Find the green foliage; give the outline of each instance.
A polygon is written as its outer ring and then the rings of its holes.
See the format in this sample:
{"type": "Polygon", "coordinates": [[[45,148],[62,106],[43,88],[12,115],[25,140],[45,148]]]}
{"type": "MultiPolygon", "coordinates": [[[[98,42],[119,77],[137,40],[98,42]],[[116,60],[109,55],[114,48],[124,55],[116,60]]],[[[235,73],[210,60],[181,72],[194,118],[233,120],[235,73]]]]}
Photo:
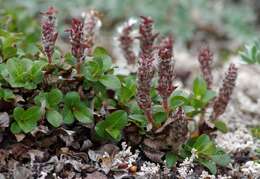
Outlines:
{"type": "Polygon", "coordinates": [[[86,62],[83,67],[82,72],[86,80],[97,83],[100,83],[108,89],[117,90],[121,87],[121,83],[118,77],[110,73],[113,71],[112,66],[112,61],[106,50],[100,47],[97,47],[94,51],[92,59],[87,61],[86,62]]]}
{"type": "Polygon", "coordinates": [[[121,131],[127,124],[127,114],[125,111],[119,110],[108,115],[105,120],[99,122],[95,127],[96,134],[101,138],[106,139],[114,140],[119,141],[121,138],[121,131]]]}
{"type": "Polygon", "coordinates": [[[181,150],[180,153],[181,157],[185,158],[191,156],[191,150],[194,149],[196,150],[196,154],[197,156],[195,160],[207,168],[211,173],[215,175],[217,171],[217,165],[221,166],[225,166],[229,164],[230,162],[230,156],[227,154],[221,149],[216,146],[210,139],[207,135],[204,134],[200,136],[199,137],[190,139],[187,143],[183,145],[181,150]]]}
{"type": "Polygon", "coordinates": [[[0,29],[0,55],[1,61],[5,61],[10,58],[15,57],[17,54],[17,48],[16,46],[17,42],[21,40],[21,34],[17,33],[13,33],[6,31],[2,29],[0,29]]]}
{"type": "Polygon", "coordinates": [[[26,110],[20,107],[16,107],[14,110],[13,114],[14,118],[15,121],[11,124],[11,131],[14,133],[20,133],[21,131],[25,133],[28,133],[35,129],[37,127],[37,123],[39,120],[41,116],[40,108],[38,106],[34,106],[32,107],[31,107],[26,110]]]}
{"type": "Polygon", "coordinates": [[[216,128],[220,131],[224,133],[227,133],[228,132],[228,128],[226,124],[222,121],[218,120],[217,120],[213,121],[213,122],[216,128]]]}
{"type": "MultiPolygon", "coordinates": [[[[40,28],[38,24],[38,22],[35,18],[34,14],[23,6],[17,6],[17,2],[16,5],[12,5],[9,9],[9,7],[3,7],[4,6],[6,5],[6,0],[5,3],[1,3],[2,7],[3,9],[1,9],[0,14],[0,28],[10,32],[14,35],[19,38],[16,44],[28,53],[34,53],[38,51],[37,45],[36,45],[39,39],[40,33],[40,28]]],[[[15,47],[13,43],[11,46],[7,45],[10,47],[15,47]]],[[[18,51],[21,49],[17,49],[18,51]]]]}
{"type": "Polygon", "coordinates": [[[193,87],[193,92],[192,94],[188,94],[185,92],[178,90],[174,91],[170,99],[170,105],[172,109],[176,109],[178,107],[183,107],[185,112],[186,113],[190,116],[193,116],[198,114],[202,112],[203,110],[209,103],[211,101],[216,97],[216,93],[214,91],[210,90],[207,89],[207,85],[204,79],[203,79],[199,77],[194,80],[193,87]]]}
{"type": "Polygon", "coordinates": [[[1,64],[0,69],[1,74],[4,79],[13,87],[16,88],[35,89],[37,86],[41,81],[43,76],[42,69],[46,63],[42,61],[33,61],[29,59],[25,58],[12,58],[8,60],[6,64],[1,64]]]}
{"type": "Polygon", "coordinates": [[[257,127],[253,127],[251,130],[253,136],[259,139],[260,139],[260,126],[255,126],[257,127]]]}
{"type": "Polygon", "coordinates": [[[1,99],[8,102],[9,101],[10,101],[15,99],[15,95],[13,93],[10,89],[6,89],[0,88],[0,99],[1,99]]]}
{"type": "Polygon", "coordinates": [[[91,123],[92,121],[92,113],[90,109],[80,100],[80,97],[78,93],[76,92],[69,92],[65,95],[64,100],[64,114],[63,112],[64,119],[64,123],[67,124],[71,124],[73,123],[75,119],[82,123],[91,123]]]}
{"type": "Polygon", "coordinates": [[[240,55],[243,61],[244,61],[248,64],[260,64],[260,43],[259,41],[255,41],[253,44],[247,45],[245,47],[244,51],[240,51],[240,55]]]}
{"type": "Polygon", "coordinates": [[[165,157],[166,161],[166,163],[167,167],[171,168],[172,167],[176,164],[178,157],[178,156],[171,152],[168,152],[165,157]]]}
{"type": "Polygon", "coordinates": [[[61,101],[62,101],[63,95],[61,91],[57,89],[53,89],[49,92],[42,92],[37,96],[34,99],[36,104],[40,106],[42,111],[42,115],[44,115],[46,114],[47,121],[54,127],[59,127],[63,122],[63,118],[58,109],[58,106],[61,101]]]}

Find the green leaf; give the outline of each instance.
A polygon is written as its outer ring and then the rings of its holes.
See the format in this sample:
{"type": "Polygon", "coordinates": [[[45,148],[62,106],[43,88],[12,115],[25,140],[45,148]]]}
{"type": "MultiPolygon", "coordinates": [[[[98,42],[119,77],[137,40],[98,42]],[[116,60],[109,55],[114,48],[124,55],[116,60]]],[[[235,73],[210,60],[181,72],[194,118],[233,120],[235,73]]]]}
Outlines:
{"type": "Polygon", "coordinates": [[[121,135],[121,131],[127,124],[127,113],[121,110],[119,110],[110,114],[105,120],[98,123],[97,124],[95,127],[96,132],[99,137],[104,138],[110,139],[111,138],[118,141],[119,140],[120,140],[121,135]]]}
{"type": "Polygon", "coordinates": [[[113,128],[106,128],[105,131],[114,139],[118,141],[120,140],[121,136],[121,131],[113,128]]]}
{"type": "Polygon", "coordinates": [[[64,103],[70,107],[80,106],[79,105],[80,101],[80,97],[78,93],[73,91],[74,92],[69,92],[65,95],[64,99],[64,103]]]}
{"type": "Polygon", "coordinates": [[[208,168],[211,173],[211,174],[215,175],[217,173],[217,169],[216,164],[214,161],[205,159],[200,159],[198,160],[199,162],[200,163],[207,168],[208,168]]]}
{"type": "Polygon", "coordinates": [[[188,103],[189,102],[188,99],[189,95],[183,91],[179,90],[175,90],[177,91],[174,91],[170,98],[170,99],[169,103],[171,108],[173,109],[177,109],[176,108],[184,105],[188,103]]]}
{"type": "Polygon", "coordinates": [[[142,114],[132,114],[134,115],[129,115],[129,117],[130,121],[136,124],[141,127],[146,127],[147,123],[146,117],[142,114]]]}
{"type": "Polygon", "coordinates": [[[81,122],[84,123],[91,123],[92,121],[92,117],[91,110],[81,103],[79,107],[77,109],[73,110],[73,113],[76,119],[81,122]]]}
{"type": "Polygon", "coordinates": [[[10,129],[13,134],[18,134],[22,132],[22,130],[17,123],[17,122],[14,121],[11,125],[10,129]]]}
{"type": "Polygon", "coordinates": [[[255,126],[257,127],[253,127],[251,130],[253,136],[259,139],[260,139],[260,126],[255,126]]]}
{"type": "Polygon", "coordinates": [[[102,76],[99,81],[105,86],[109,89],[111,89],[115,90],[120,89],[121,85],[121,84],[120,80],[114,75],[109,74],[102,76]]]}
{"type": "Polygon", "coordinates": [[[9,46],[3,49],[3,55],[5,60],[6,60],[15,56],[16,56],[17,50],[17,48],[10,46],[9,46]]]}
{"type": "Polygon", "coordinates": [[[40,119],[41,115],[41,112],[39,107],[37,106],[33,106],[26,110],[23,117],[25,118],[25,120],[35,121],[36,122],[40,119]]]}
{"type": "Polygon", "coordinates": [[[156,124],[160,124],[167,120],[167,114],[164,112],[156,112],[158,113],[154,113],[153,116],[156,124]]]}
{"type": "Polygon", "coordinates": [[[41,115],[40,109],[38,106],[34,106],[26,110],[20,107],[16,107],[14,110],[14,117],[17,123],[22,130],[22,131],[26,133],[30,132],[34,129],[36,128],[38,120],[40,119],[41,115]]]}
{"type": "Polygon", "coordinates": [[[184,107],[183,105],[184,112],[187,113],[191,113],[195,111],[195,108],[191,106],[185,105],[184,107]]]}
{"type": "Polygon", "coordinates": [[[70,124],[74,123],[75,120],[74,119],[73,113],[69,107],[65,105],[63,114],[64,118],[63,116],[64,120],[65,125],[66,124],[70,124]]]}
{"type": "Polygon", "coordinates": [[[176,163],[178,158],[176,154],[175,156],[175,154],[171,152],[167,152],[166,157],[165,155],[166,159],[166,164],[168,168],[172,168],[176,163]]]}
{"type": "Polygon", "coordinates": [[[61,91],[58,89],[53,89],[48,93],[47,93],[46,97],[48,105],[50,108],[55,108],[62,100],[63,95],[61,91]]]}
{"type": "Polygon", "coordinates": [[[19,126],[22,130],[24,133],[28,133],[32,131],[37,127],[37,123],[34,121],[26,121],[20,120],[22,121],[17,121],[17,122],[19,126]]]}
{"type": "Polygon", "coordinates": [[[63,118],[62,116],[58,111],[54,110],[48,110],[46,115],[47,119],[48,122],[54,127],[59,127],[63,122],[63,118]]]}
{"type": "Polygon", "coordinates": [[[11,90],[7,89],[0,89],[0,99],[2,99],[8,102],[9,101],[13,100],[14,98],[15,100],[15,96],[11,90]]]}
{"type": "Polygon", "coordinates": [[[204,79],[200,77],[199,77],[195,79],[193,85],[193,89],[194,95],[198,98],[202,98],[205,94],[207,90],[207,85],[204,79]]]}
{"type": "Polygon", "coordinates": [[[220,131],[224,133],[227,133],[228,132],[228,128],[226,124],[222,121],[218,120],[216,120],[213,122],[216,128],[220,131]]]}
{"type": "Polygon", "coordinates": [[[92,81],[96,81],[100,79],[103,74],[103,62],[100,60],[92,59],[97,61],[87,61],[84,66],[83,71],[84,76],[87,80],[92,81]]]}
{"type": "Polygon", "coordinates": [[[126,87],[121,87],[118,93],[118,95],[120,103],[124,104],[128,102],[134,95],[135,97],[135,90],[132,90],[126,87]]]}
{"type": "Polygon", "coordinates": [[[103,65],[102,66],[102,71],[104,72],[108,71],[111,67],[112,66],[112,62],[111,58],[108,53],[105,49],[101,47],[96,47],[98,48],[95,48],[93,55],[94,56],[94,60],[101,61],[103,65]]]}
{"type": "Polygon", "coordinates": [[[186,99],[184,97],[180,96],[173,96],[170,100],[170,105],[172,109],[175,109],[179,107],[184,105],[186,101],[186,99]]]}
{"type": "Polygon", "coordinates": [[[97,47],[94,49],[93,56],[96,57],[109,56],[108,52],[107,51],[107,50],[102,47],[97,47]]]}
{"type": "Polygon", "coordinates": [[[199,151],[203,150],[206,145],[210,143],[211,143],[209,136],[205,134],[200,135],[198,138],[197,138],[195,143],[193,147],[198,151],[199,151]]]}
{"type": "Polygon", "coordinates": [[[210,142],[203,146],[203,148],[201,148],[198,152],[199,154],[203,154],[204,155],[209,156],[213,155],[216,151],[216,147],[212,141],[210,141],[210,142]]]}
{"type": "Polygon", "coordinates": [[[222,150],[218,150],[217,153],[211,156],[212,160],[218,165],[222,166],[226,166],[230,163],[231,159],[230,156],[223,151],[222,150]]]}
{"type": "Polygon", "coordinates": [[[13,112],[13,113],[15,120],[21,120],[23,118],[24,112],[25,112],[23,108],[19,107],[16,107],[13,112]]]}
{"type": "Polygon", "coordinates": [[[202,99],[203,103],[206,104],[210,101],[215,98],[217,94],[216,93],[216,92],[209,90],[208,89],[202,99]]]}

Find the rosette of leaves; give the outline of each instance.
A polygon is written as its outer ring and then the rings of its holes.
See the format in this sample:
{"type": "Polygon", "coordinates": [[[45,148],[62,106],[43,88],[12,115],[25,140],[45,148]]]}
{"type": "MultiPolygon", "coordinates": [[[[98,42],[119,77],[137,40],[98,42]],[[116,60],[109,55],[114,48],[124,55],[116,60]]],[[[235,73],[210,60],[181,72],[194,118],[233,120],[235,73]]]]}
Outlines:
{"type": "Polygon", "coordinates": [[[42,116],[46,116],[47,121],[54,127],[59,127],[63,122],[63,117],[59,109],[59,104],[62,102],[63,96],[62,92],[58,89],[53,89],[49,92],[42,92],[37,96],[34,99],[35,103],[40,106],[41,110],[41,114],[42,116]]]}
{"type": "Polygon", "coordinates": [[[197,162],[201,164],[207,168],[211,173],[215,175],[217,171],[217,166],[227,166],[230,162],[230,156],[227,154],[220,148],[215,145],[213,141],[210,140],[209,136],[208,136],[204,134],[196,138],[191,138],[191,139],[187,141],[187,143],[183,145],[180,151],[180,157],[184,159],[191,156],[191,150],[196,148],[196,152],[197,156],[195,160],[197,162]]]}
{"type": "MultiPolygon", "coordinates": [[[[172,109],[176,109],[178,107],[183,107],[187,116],[192,117],[196,116],[197,115],[204,115],[205,110],[209,105],[210,102],[213,101],[217,94],[215,91],[211,90],[210,91],[207,87],[206,81],[203,78],[199,77],[194,80],[193,86],[193,90],[191,94],[187,94],[189,93],[183,91],[177,90],[173,93],[170,99],[170,106],[172,109]]],[[[225,134],[228,130],[228,128],[224,122],[219,120],[215,120],[217,121],[213,121],[214,124],[217,129],[225,134]]]]}
{"type": "Polygon", "coordinates": [[[91,123],[92,121],[92,116],[93,118],[92,112],[86,105],[85,103],[80,100],[80,97],[78,93],[73,91],[67,93],[64,98],[64,111],[63,109],[64,123],[67,124],[71,124],[76,120],[82,123],[91,123]]]}
{"type": "Polygon", "coordinates": [[[101,86],[101,87],[97,88],[102,91],[102,87],[104,89],[104,88],[114,90],[118,90],[121,86],[120,80],[117,76],[113,74],[112,61],[106,50],[100,47],[97,47],[94,51],[92,59],[86,61],[83,67],[82,71],[85,78],[90,83],[95,86],[101,86]]]}
{"type": "Polygon", "coordinates": [[[192,117],[196,115],[201,113],[203,110],[209,103],[212,100],[216,97],[216,92],[215,92],[211,90],[207,89],[207,85],[204,79],[200,77],[199,77],[194,80],[193,87],[193,93],[189,94],[183,91],[176,90],[172,95],[170,99],[170,105],[172,109],[175,109],[182,106],[187,114],[192,117]]]}
{"type": "Polygon", "coordinates": [[[11,125],[11,132],[15,134],[22,133],[20,132],[28,133],[32,131],[37,127],[37,123],[40,119],[41,115],[41,112],[40,107],[36,106],[33,106],[27,109],[26,110],[20,107],[16,107],[13,112],[13,114],[14,120],[11,125]]]}
{"type": "Polygon", "coordinates": [[[38,61],[33,61],[29,59],[25,58],[21,58],[13,57],[15,58],[11,58],[5,63],[0,65],[0,72],[3,78],[14,88],[18,88],[33,89],[37,88],[37,86],[42,80],[43,74],[41,69],[45,66],[46,62],[37,60],[38,61]]]}
{"type": "Polygon", "coordinates": [[[260,64],[260,41],[255,41],[254,43],[246,45],[244,51],[240,51],[240,55],[243,61],[247,63],[248,64],[260,64]]]}
{"type": "Polygon", "coordinates": [[[204,134],[198,137],[189,139],[185,144],[183,144],[179,152],[179,154],[175,154],[171,152],[168,152],[165,157],[167,166],[171,167],[175,165],[177,161],[181,161],[184,159],[191,157],[192,153],[192,149],[195,149],[196,153],[195,163],[196,161],[208,169],[211,173],[215,175],[217,171],[217,166],[222,166],[222,167],[226,166],[230,163],[231,159],[229,155],[225,153],[222,149],[216,146],[213,141],[210,140],[209,136],[208,136],[204,134]]]}

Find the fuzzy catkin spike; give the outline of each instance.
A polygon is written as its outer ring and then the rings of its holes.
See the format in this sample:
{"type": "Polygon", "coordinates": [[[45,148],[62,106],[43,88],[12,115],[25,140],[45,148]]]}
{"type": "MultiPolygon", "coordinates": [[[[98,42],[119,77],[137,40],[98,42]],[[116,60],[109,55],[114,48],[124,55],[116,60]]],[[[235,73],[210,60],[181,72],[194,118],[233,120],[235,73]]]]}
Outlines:
{"type": "Polygon", "coordinates": [[[66,30],[70,33],[70,42],[72,46],[71,51],[72,55],[77,59],[77,72],[79,75],[80,71],[80,65],[84,56],[84,50],[86,45],[84,44],[83,33],[83,26],[84,28],[83,22],[79,19],[73,18],[71,24],[71,29],[66,30]]]}
{"type": "Polygon", "coordinates": [[[152,127],[153,122],[152,111],[151,106],[152,108],[152,102],[150,94],[151,86],[151,82],[154,75],[155,71],[154,67],[150,60],[150,58],[148,58],[143,55],[143,56],[140,57],[139,65],[137,73],[137,102],[139,106],[144,112],[147,118],[148,122],[149,128],[152,127]]]}
{"type": "MultiPolygon", "coordinates": [[[[141,22],[139,28],[140,37],[139,35],[140,43],[140,47],[141,49],[140,54],[143,55],[153,57],[154,47],[154,45],[153,44],[155,39],[158,35],[158,33],[153,33],[153,20],[149,17],[145,17],[141,16],[141,22]]],[[[150,59],[153,60],[154,60],[154,58],[150,59]]]]}
{"type": "Polygon", "coordinates": [[[58,33],[56,30],[56,16],[57,10],[53,7],[49,7],[47,11],[47,12],[40,13],[43,15],[43,18],[41,27],[42,31],[42,36],[41,38],[44,52],[48,59],[48,63],[51,64],[52,60],[52,56],[54,51],[55,43],[57,39],[58,33]]]}
{"type": "Polygon", "coordinates": [[[162,41],[160,45],[158,54],[159,58],[159,62],[158,73],[159,74],[158,85],[157,90],[159,94],[162,98],[162,103],[165,111],[168,112],[169,110],[168,103],[168,99],[169,97],[176,88],[173,84],[174,76],[174,72],[173,53],[173,40],[172,36],[169,36],[162,40],[162,41]]]}
{"type": "Polygon", "coordinates": [[[123,26],[121,32],[119,32],[119,35],[118,40],[120,44],[120,47],[126,60],[129,65],[135,64],[136,60],[136,56],[133,50],[133,43],[134,39],[131,35],[131,33],[133,30],[134,23],[130,23],[128,20],[123,26]]]}
{"type": "Polygon", "coordinates": [[[142,17],[139,29],[140,37],[139,36],[141,50],[139,56],[138,68],[137,73],[137,102],[139,106],[144,112],[147,118],[148,122],[148,124],[147,129],[150,130],[153,126],[154,121],[152,116],[152,112],[151,105],[152,107],[152,102],[150,94],[151,88],[151,82],[154,75],[155,69],[153,64],[154,58],[154,47],[153,45],[155,38],[157,35],[153,33],[153,22],[151,18],[147,17],[142,17]]]}
{"type": "Polygon", "coordinates": [[[210,118],[212,119],[210,120],[215,120],[221,115],[224,113],[232,94],[233,90],[235,86],[235,82],[237,77],[237,73],[238,69],[237,68],[234,64],[230,64],[224,80],[223,79],[223,84],[221,88],[220,89],[218,97],[215,100],[213,106],[213,111],[210,118]]]}
{"type": "Polygon", "coordinates": [[[84,44],[86,44],[85,53],[89,56],[93,55],[92,54],[92,52],[94,45],[96,36],[99,31],[100,28],[102,24],[98,16],[98,12],[94,10],[92,10],[90,11],[84,15],[84,26],[83,30],[84,44]]]}
{"type": "Polygon", "coordinates": [[[198,60],[200,64],[200,68],[202,72],[204,80],[205,80],[207,84],[207,88],[210,89],[212,88],[213,79],[212,70],[211,66],[213,61],[213,54],[207,46],[206,48],[202,48],[199,53],[198,60]]]}

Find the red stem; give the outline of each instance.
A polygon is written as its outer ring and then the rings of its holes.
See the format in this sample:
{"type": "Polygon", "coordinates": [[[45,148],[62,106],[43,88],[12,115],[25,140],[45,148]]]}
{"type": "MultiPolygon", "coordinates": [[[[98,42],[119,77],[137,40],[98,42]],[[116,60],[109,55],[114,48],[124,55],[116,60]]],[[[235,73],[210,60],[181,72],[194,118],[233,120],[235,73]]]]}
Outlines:
{"type": "Polygon", "coordinates": [[[48,55],[48,63],[51,64],[52,62],[52,57],[48,55]]]}
{"type": "Polygon", "coordinates": [[[163,99],[162,104],[163,107],[166,113],[170,112],[169,111],[168,100],[167,98],[165,99],[163,99]]]}
{"type": "Polygon", "coordinates": [[[154,126],[154,120],[152,114],[150,110],[147,110],[146,109],[145,114],[147,118],[148,123],[153,125],[151,126],[154,126]]]}

